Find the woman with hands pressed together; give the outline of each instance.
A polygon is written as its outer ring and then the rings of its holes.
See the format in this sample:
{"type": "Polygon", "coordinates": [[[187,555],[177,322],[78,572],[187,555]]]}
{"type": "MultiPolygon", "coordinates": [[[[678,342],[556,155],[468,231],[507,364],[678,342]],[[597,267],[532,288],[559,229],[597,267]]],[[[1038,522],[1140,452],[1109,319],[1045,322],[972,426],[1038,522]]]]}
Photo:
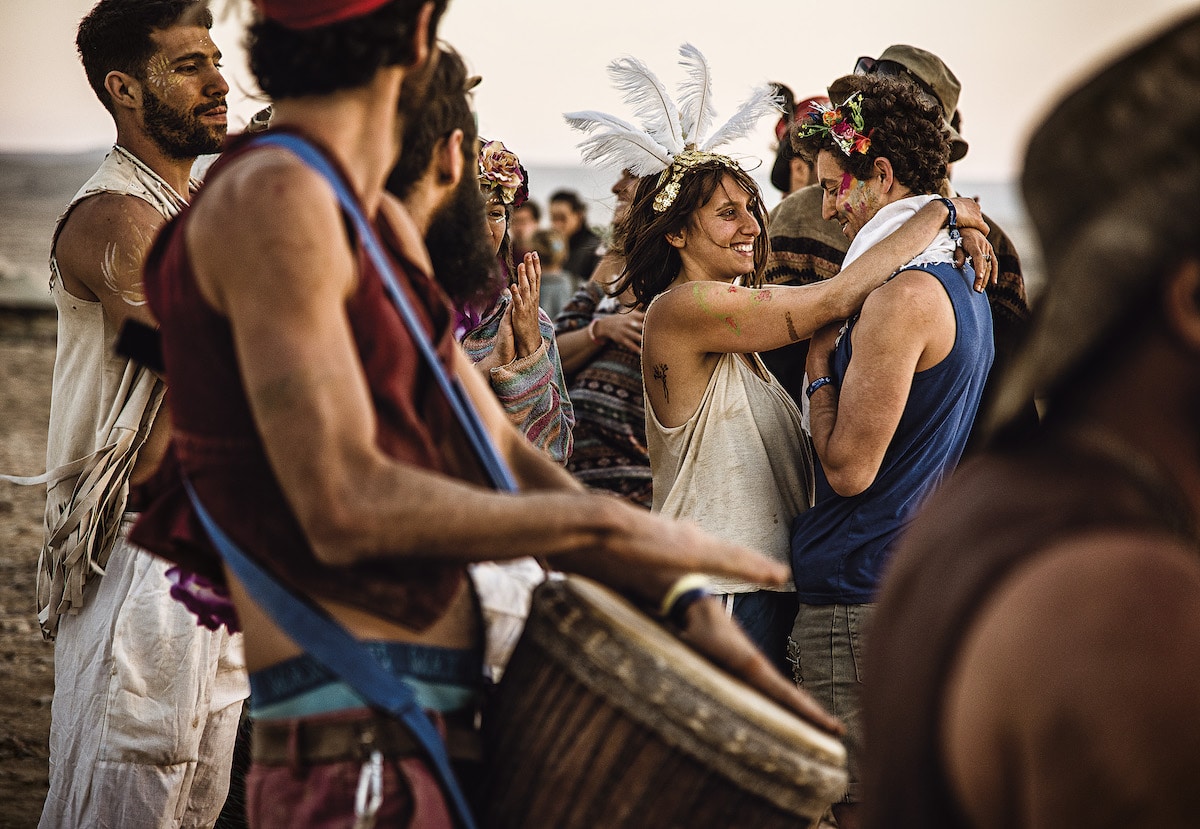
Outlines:
{"type": "Polygon", "coordinates": [[[512,211],[528,198],[527,175],[516,156],[499,141],[484,142],[479,155],[479,180],[486,197],[486,219],[502,269],[514,277],[480,321],[460,339],[465,351],[489,382],[513,423],[534,445],[548,453],[558,463],[565,464],[571,452],[574,415],[559,360],[552,322],[539,307],[541,268],[537,253],[527,253],[514,270],[511,260],[511,244],[508,227],[512,211]]]}

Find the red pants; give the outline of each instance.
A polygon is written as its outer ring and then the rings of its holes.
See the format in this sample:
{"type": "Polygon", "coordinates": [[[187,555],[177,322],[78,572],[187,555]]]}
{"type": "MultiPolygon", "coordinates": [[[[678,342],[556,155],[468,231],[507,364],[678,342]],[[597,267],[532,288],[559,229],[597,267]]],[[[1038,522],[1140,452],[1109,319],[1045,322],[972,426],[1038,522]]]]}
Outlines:
{"type": "MultiPolygon", "coordinates": [[[[355,799],[363,764],[360,758],[343,755],[344,759],[309,760],[293,749],[294,743],[289,740],[287,752],[277,750],[273,756],[257,753],[269,762],[254,760],[246,779],[247,815],[249,825],[255,829],[328,829],[353,827],[355,817],[355,799]]],[[[385,748],[382,769],[382,802],[375,818],[378,829],[410,827],[414,829],[453,829],[454,825],[450,810],[435,775],[416,751],[409,749],[389,754],[385,748]]],[[[367,720],[372,716],[367,712],[339,712],[292,721],[311,732],[316,725],[353,728],[355,723],[367,720]]]]}

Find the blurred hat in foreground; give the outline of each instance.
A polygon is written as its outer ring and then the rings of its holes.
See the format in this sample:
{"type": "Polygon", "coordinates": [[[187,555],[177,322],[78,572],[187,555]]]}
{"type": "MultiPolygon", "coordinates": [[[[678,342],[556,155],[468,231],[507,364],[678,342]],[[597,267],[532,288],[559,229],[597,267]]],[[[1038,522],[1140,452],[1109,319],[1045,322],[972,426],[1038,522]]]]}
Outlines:
{"type": "Polygon", "coordinates": [[[1031,335],[1004,378],[984,425],[992,430],[1002,427],[1030,395],[1050,396],[1065,379],[1083,366],[1100,343],[1118,335],[1127,312],[1154,288],[1178,259],[1200,252],[1200,12],[1193,11],[1104,67],[1058,103],[1034,133],[1027,150],[1021,184],[1026,207],[1036,229],[1044,255],[1047,288],[1035,311],[1031,335]]]}

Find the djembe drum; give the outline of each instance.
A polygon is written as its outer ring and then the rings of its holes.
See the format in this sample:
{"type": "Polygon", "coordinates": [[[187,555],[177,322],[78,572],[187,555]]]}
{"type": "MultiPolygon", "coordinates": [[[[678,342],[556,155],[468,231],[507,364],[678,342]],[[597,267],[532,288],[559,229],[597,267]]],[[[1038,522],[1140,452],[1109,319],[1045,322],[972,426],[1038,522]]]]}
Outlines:
{"type": "Polygon", "coordinates": [[[499,828],[697,827],[812,828],[847,786],[843,745],[712,665],[622,598],[586,578],[570,577],[546,582],[536,591],[527,625],[484,722],[489,769],[479,812],[483,826],[499,828]]]}

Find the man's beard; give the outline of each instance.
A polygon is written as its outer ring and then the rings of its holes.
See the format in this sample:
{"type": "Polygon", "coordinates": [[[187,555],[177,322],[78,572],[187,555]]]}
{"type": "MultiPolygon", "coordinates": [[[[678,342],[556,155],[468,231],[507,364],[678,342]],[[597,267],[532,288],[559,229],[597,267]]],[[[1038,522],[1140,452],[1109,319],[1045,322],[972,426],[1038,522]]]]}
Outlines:
{"type": "Polygon", "coordinates": [[[495,264],[490,235],[486,226],[484,199],[474,175],[464,176],[447,202],[434,214],[425,238],[436,279],[457,306],[490,293],[494,287],[492,278],[495,264]]]}
{"type": "Polygon", "coordinates": [[[163,153],[174,159],[188,159],[220,151],[226,132],[225,126],[207,126],[199,119],[201,113],[217,106],[222,106],[226,103],[221,99],[185,113],[172,108],[162,100],[146,84],[143,109],[144,127],[146,132],[163,153]]]}

